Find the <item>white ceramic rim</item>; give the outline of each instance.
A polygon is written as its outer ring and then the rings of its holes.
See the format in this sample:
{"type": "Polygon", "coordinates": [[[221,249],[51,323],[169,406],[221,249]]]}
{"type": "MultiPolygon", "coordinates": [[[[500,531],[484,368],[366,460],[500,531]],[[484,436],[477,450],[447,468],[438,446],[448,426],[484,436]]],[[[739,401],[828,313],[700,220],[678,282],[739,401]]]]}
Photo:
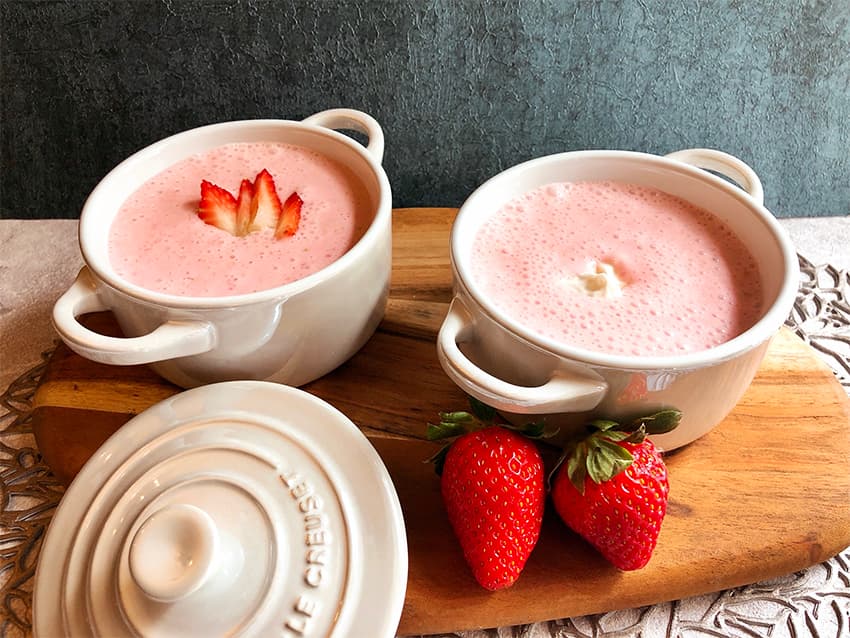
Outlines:
{"type": "Polygon", "coordinates": [[[494,320],[516,336],[538,348],[565,358],[601,367],[630,370],[679,370],[699,368],[729,360],[767,341],[785,323],[798,289],[797,274],[799,270],[796,252],[785,230],[771,213],[742,189],[707,171],[690,164],[656,155],[632,151],[610,150],[584,150],[566,152],[534,159],[514,166],[487,180],[470,195],[460,208],[451,233],[451,260],[454,274],[473,302],[494,320]],[[777,243],[783,255],[785,275],[780,289],[768,310],[754,325],[736,337],[713,348],[683,355],[653,356],[632,356],[611,354],[567,345],[533,331],[508,316],[487,299],[468,272],[465,265],[464,250],[468,254],[471,238],[459,237],[463,229],[458,222],[471,209],[480,207],[479,200],[486,200],[488,190],[497,182],[514,179],[520,174],[568,157],[579,159],[586,158],[630,159],[651,164],[665,171],[682,173],[707,182],[743,203],[763,225],[777,243]]]}
{"type": "MultiPolygon", "coordinates": [[[[362,144],[339,132],[321,125],[291,120],[269,119],[231,121],[201,126],[172,135],[141,149],[117,165],[101,180],[88,197],[83,207],[79,223],[78,238],[83,259],[98,279],[115,289],[144,302],[174,308],[210,309],[245,305],[277,299],[285,299],[313,287],[345,270],[373,241],[373,237],[383,232],[383,227],[390,222],[392,205],[390,184],[382,166],[362,144]],[[295,281],[276,287],[238,295],[206,297],[197,297],[167,294],[141,287],[118,276],[108,266],[108,254],[100,255],[87,238],[90,234],[88,209],[97,205],[109,182],[171,146],[187,142],[191,143],[194,138],[235,129],[252,128],[270,127],[307,129],[330,138],[354,151],[370,166],[378,183],[379,195],[373,219],[363,236],[342,256],[322,269],[295,281]]],[[[362,178],[352,171],[358,179],[362,178]]]]}
{"type": "MultiPolygon", "coordinates": [[[[203,409],[204,397],[209,396],[214,403],[232,406],[241,394],[264,393],[281,409],[275,415],[268,411],[256,413],[269,421],[277,421],[282,430],[290,433],[302,427],[298,421],[290,421],[298,412],[298,403],[310,402],[326,413],[328,423],[318,424],[311,422],[299,433],[313,441],[321,437],[314,426],[333,424],[338,446],[347,445],[345,454],[333,458],[335,475],[349,470],[369,473],[373,481],[367,485],[337,485],[349,489],[344,498],[347,513],[356,516],[356,526],[366,534],[361,543],[366,553],[350,557],[361,565],[347,577],[362,581],[349,584],[359,614],[345,608],[341,610],[359,636],[367,630],[376,636],[393,636],[397,628],[405,600],[408,570],[407,540],[402,510],[391,477],[378,453],[358,427],[340,411],[321,399],[303,390],[265,381],[229,381],[199,387],[178,393],[146,409],[114,433],[89,459],[68,487],[47,530],[36,570],[33,598],[33,629],[42,631],[68,629],[55,626],[62,614],[67,564],[78,524],[88,512],[88,507],[97,496],[105,478],[109,478],[137,449],[169,427],[172,421],[205,421],[215,418],[220,412],[203,409]],[[377,572],[384,576],[380,587],[371,586],[368,582],[377,572]],[[179,401],[180,409],[173,407],[179,401]]],[[[47,638],[60,634],[38,633],[47,638]]]]}

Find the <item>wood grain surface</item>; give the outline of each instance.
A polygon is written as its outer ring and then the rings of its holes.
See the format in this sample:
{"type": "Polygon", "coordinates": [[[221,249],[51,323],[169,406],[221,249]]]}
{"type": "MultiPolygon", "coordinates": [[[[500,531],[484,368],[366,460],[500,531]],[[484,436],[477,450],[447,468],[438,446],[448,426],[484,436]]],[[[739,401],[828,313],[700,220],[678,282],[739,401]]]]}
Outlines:
{"type": "MultiPolygon", "coordinates": [[[[443,373],[436,359],[435,337],[452,294],[448,236],[455,209],[398,209],[394,211],[394,248],[392,288],[385,319],[372,339],[350,362],[304,388],[340,409],[367,434],[388,467],[403,507],[409,546],[409,572],[407,594],[398,634],[405,635],[517,624],[639,606],[755,582],[798,570],[829,558],[850,545],[850,401],[830,370],[804,342],[785,329],[776,336],[752,385],[732,414],[707,436],[667,456],[671,485],[670,505],[655,554],[646,568],[627,574],[614,569],[548,511],[539,542],[518,582],[508,590],[490,594],[474,582],[450,529],[440,499],[438,479],[426,460],[437,446],[424,440],[425,425],[441,411],[466,408],[466,398],[443,373]]],[[[43,458],[66,485],[106,438],[135,414],[180,390],[141,366],[111,367],[86,360],[60,345],[51,359],[34,399],[33,428],[43,458]]],[[[110,314],[97,313],[86,320],[100,331],[119,333],[110,314]]]]}

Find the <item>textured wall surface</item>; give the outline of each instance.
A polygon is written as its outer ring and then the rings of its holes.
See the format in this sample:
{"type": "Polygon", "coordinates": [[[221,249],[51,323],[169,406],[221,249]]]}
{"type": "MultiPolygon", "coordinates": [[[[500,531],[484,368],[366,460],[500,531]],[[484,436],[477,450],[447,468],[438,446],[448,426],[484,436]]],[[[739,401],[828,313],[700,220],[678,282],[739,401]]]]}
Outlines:
{"type": "Polygon", "coordinates": [[[301,118],[328,107],[345,106],[366,110],[384,126],[387,141],[385,163],[397,206],[458,205],[482,181],[512,164],[548,153],[587,148],[615,148],[664,153],[686,147],[709,146],[735,154],[755,168],[764,182],[767,206],[778,216],[850,214],[850,3],[777,0],[488,1],[484,0],[293,0],[288,2],[167,0],[50,2],[1,0],[1,139],[0,217],[76,217],[90,189],[118,162],[141,147],[180,130],[222,120],[263,117],[301,118]]]}

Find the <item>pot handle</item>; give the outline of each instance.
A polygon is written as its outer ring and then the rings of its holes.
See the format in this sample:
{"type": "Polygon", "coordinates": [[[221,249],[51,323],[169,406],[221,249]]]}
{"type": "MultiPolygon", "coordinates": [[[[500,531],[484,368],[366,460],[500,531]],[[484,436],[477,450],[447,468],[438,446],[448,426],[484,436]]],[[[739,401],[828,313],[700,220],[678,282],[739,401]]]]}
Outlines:
{"type": "Polygon", "coordinates": [[[304,119],[303,123],[337,130],[344,129],[357,131],[367,136],[366,149],[380,165],[382,161],[384,150],[384,137],[382,129],[376,120],[366,113],[357,110],[340,108],[322,111],[304,119]]]}
{"type": "Polygon", "coordinates": [[[666,158],[672,159],[704,169],[718,172],[736,183],[760,205],[764,204],[764,193],[761,181],[753,169],[744,162],[736,157],[721,151],[705,148],[695,148],[682,150],[665,155],[666,158]]]}
{"type": "Polygon", "coordinates": [[[460,297],[455,297],[438,334],[437,343],[438,357],[443,368],[450,378],[464,391],[496,409],[521,414],[550,414],[564,412],[580,412],[592,409],[601,401],[608,389],[607,382],[576,375],[573,371],[558,369],[552,371],[548,380],[540,386],[521,386],[504,381],[483,370],[469,359],[457,345],[472,338],[475,326],[471,314],[460,297]]]}
{"type": "Polygon", "coordinates": [[[83,267],[69,289],[59,299],[53,307],[53,324],[65,343],[78,354],[97,362],[118,365],[132,365],[149,363],[206,352],[214,347],[216,339],[214,327],[210,323],[201,321],[167,321],[146,335],[130,338],[109,337],[86,328],[77,319],[80,315],[110,309],[102,301],[97,291],[95,279],[87,267],[83,267]]]}

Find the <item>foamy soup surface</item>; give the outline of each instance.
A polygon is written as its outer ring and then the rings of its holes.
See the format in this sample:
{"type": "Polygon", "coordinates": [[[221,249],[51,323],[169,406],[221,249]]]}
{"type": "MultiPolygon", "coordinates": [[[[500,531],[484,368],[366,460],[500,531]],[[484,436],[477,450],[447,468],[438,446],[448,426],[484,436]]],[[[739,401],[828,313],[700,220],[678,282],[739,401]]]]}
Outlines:
{"type": "Polygon", "coordinates": [[[531,331],[565,344],[610,354],[642,356],[661,356],[691,353],[714,347],[739,335],[757,321],[763,310],[762,287],[757,262],[741,240],[717,216],[655,188],[608,181],[547,184],[513,199],[483,223],[474,239],[470,261],[473,279],[496,307],[531,331]]]}
{"type": "Polygon", "coordinates": [[[303,147],[288,144],[263,142],[229,144],[195,155],[175,164],[147,181],[125,201],[112,223],[109,240],[109,261],[118,275],[135,284],[151,290],[176,295],[205,297],[243,294],[276,287],[302,278],[327,266],[347,252],[365,234],[374,214],[364,187],[349,169],[325,156],[303,147]],[[281,201],[295,190],[303,201],[298,231],[290,237],[276,239],[270,228],[235,237],[202,221],[197,215],[201,180],[208,180],[236,194],[243,179],[251,179],[264,168],[271,172],[281,201]]]}

